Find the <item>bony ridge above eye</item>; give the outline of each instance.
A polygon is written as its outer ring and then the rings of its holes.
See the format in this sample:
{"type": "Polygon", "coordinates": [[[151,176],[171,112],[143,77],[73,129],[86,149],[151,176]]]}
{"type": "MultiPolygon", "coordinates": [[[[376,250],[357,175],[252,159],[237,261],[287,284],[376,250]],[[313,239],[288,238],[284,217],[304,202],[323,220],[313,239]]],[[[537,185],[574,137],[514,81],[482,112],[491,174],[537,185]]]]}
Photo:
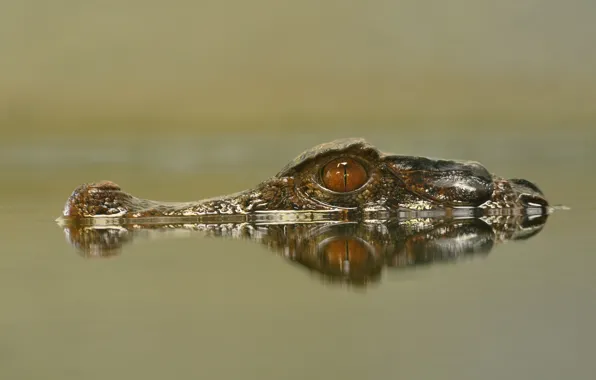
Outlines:
{"type": "Polygon", "coordinates": [[[323,186],[332,191],[341,193],[354,191],[364,185],[368,179],[368,174],[364,166],[356,160],[351,158],[338,158],[330,161],[322,168],[321,177],[323,186]]]}

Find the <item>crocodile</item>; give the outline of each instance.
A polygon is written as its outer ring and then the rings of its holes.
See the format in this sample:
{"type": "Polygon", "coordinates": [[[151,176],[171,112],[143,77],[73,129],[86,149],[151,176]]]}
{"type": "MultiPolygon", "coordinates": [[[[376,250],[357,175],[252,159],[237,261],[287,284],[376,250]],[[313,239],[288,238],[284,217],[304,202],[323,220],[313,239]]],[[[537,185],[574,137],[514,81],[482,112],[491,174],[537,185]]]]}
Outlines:
{"type": "Polygon", "coordinates": [[[383,219],[397,216],[416,217],[428,213],[450,216],[463,214],[475,217],[492,215],[548,214],[549,204],[541,190],[532,182],[522,179],[506,179],[493,174],[478,162],[427,158],[383,153],[363,139],[342,139],[319,145],[307,150],[290,162],[276,175],[247,190],[234,194],[192,202],[161,202],[139,198],[121,190],[120,186],[110,181],[83,184],[73,191],[63,208],[63,218],[70,219],[92,218],[114,218],[119,221],[149,218],[174,218],[194,217],[204,221],[243,222],[276,218],[287,222],[323,219],[354,220],[383,219]]]}

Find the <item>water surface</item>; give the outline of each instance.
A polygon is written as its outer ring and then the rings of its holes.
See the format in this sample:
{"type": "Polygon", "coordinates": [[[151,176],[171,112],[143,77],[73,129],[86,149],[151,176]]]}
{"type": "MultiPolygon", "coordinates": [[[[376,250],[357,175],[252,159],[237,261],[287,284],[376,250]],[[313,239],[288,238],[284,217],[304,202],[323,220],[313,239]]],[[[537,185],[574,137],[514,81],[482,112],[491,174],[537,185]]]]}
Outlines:
{"type": "Polygon", "coordinates": [[[68,140],[32,140],[15,144],[0,143],[1,196],[0,293],[4,305],[0,318],[0,373],[3,378],[194,378],[343,378],[347,379],[380,378],[529,379],[591,378],[595,370],[596,264],[592,240],[595,212],[593,197],[594,135],[588,130],[583,135],[558,132],[536,136],[441,135],[409,136],[385,131],[364,136],[383,151],[477,160],[499,175],[526,178],[537,182],[553,203],[566,203],[572,210],[551,215],[542,232],[528,241],[499,244],[488,255],[401,270],[383,269],[378,280],[365,287],[327,281],[321,274],[294,264],[257,243],[245,240],[206,238],[199,234],[153,240],[141,239],[123,247],[119,255],[108,258],[83,258],[65,239],[62,229],[54,222],[71,190],[82,182],[110,179],[120,184],[124,190],[141,197],[165,200],[191,200],[244,190],[276,172],[305,148],[341,136],[321,134],[281,138],[247,135],[201,138],[148,140],[136,138],[100,141],[68,140]]]}

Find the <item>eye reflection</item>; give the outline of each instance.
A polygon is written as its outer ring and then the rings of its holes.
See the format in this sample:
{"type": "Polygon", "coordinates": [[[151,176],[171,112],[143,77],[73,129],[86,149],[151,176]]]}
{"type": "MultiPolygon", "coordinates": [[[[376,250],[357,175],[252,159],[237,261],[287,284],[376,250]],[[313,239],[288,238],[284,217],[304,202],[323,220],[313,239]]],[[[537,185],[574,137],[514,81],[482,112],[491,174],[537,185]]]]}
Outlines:
{"type": "Polygon", "coordinates": [[[322,249],[319,251],[321,256],[321,261],[325,263],[328,270],[340,274],[340,273],[347,274],[351,272],[355,272],[366,271],[371,258],[370,248],[364,242],[359,239],[350,237],[342,237],[340,238],[335,238],[322,242],[322,249]]]}
{"type": "Polygon", "coordinates": [[[359,188],[368,180],[368,175],[363,165],[353,159],[347,158],[339,158],[331,161],[325,165],[322,171],[322,179],[324,186],[330,190],[337,192],[349,192],[359,188]]]}

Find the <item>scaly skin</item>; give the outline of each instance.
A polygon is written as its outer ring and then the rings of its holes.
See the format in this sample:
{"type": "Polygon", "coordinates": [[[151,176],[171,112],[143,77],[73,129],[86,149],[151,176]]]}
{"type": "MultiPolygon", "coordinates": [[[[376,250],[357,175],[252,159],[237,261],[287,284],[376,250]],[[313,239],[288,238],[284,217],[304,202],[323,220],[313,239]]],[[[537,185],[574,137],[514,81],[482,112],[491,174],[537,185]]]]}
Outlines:
{"type": "Polygon", "coordinates": [[[361,139],[345,139],[323,144],[306,151],[291,162],[275,176],[259,184],[253,189],[226,196],[194,202],[178,203],[168,203],[140,199],[122,191],[118,185],[108,181],[85,184],[77,187],[67,201],[63,213],[64,217],[74,219],[92,217],[118,217],[127,219],[157,217],[217,216],[223,219],[269,212],[340,211],[347,218],[362,219],[373,213],[389,215],[402,211],[440,210],[448,214],[454,210],[466,208],[475,210],[475,216],[495,214],[494,209],[505,215],[520,215],[531,209],[536,213],[547,214],[548,203],[539,189],[529,181],[517,179],[506,180],[491,174],[479,163],[433,159],[385,154],[361,139]],[[366,169],[367,180],[361,187],[349,192],[335,192],[326,188],[321,179],[321,171],[328,162],[337,159],[354,159],[366,169]]]}

